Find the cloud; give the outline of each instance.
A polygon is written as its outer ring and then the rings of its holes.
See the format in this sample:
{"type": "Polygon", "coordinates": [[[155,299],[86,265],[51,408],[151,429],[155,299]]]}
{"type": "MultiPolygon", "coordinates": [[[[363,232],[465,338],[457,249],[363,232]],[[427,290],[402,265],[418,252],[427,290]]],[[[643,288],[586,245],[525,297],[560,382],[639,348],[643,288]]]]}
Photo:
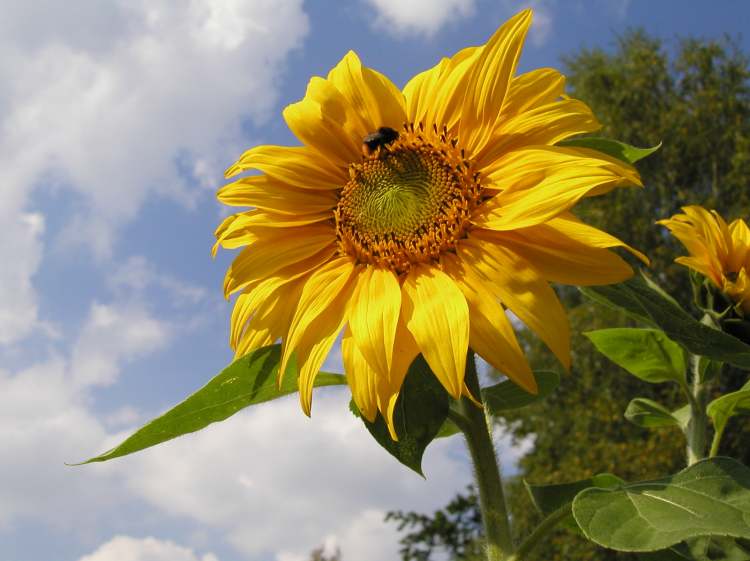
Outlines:
{"type": "Polygon", "coordinates": [[[394,35],[399,36],[414,33],[430,37],[436,33],[444,26],[450,22],[471,16],[475,10],[475,0],[414,0],[410,1],[398,0],[366,0],[376,12],[374,25],[389,32],[394,35]]]}
{"type": "Polygon", "coordinates": [[[81,558],[77,561],[219,561],[215,554],[209,553],[199,557],[193,550],[178,545],[170,541],[165,541],[150,537],[139,539],[127,536],[117,536],[101,546],[94,552],[81,558]]]}
{"type": "Polygon", "coordinates": [[[344,388],[316,393],[312,420],[302,415],[297,398],[287,398],[252,408],[195,435],[190,435],[121,460],[121,469],[132,492],[169,515],[185,517],[225,533],[229,542],[251,559],[265,559],[275,554],[278,560],[303,557],[328,538],[341,546],[343,558],[361,561],[379,561],[397,556],[398,539],[395,526],[382,521],[386,511],[393,509],[431,510],[445,504],[471,478],[461,439],[435,441],[427,451],[424,463],[427,481],[405,468],[378,446],[348,409],[349,393],[344,388]]]}
{"type": "Polygon", "coordinates": [[[31,334],[39,315],[32,280],[44,251],[43,216],[34,205],[54,191],[65,191],[67,200],[76,200],[73,216],[56,216],[64,224],[54,239],[65,245],[83,243],[106,260],[119,229],[135,216],[145,202],[160,197],[190,206],[204,192],[201,187],[219,185],[220,171],[240,152],[245,121],[263,122],[276,100],[279,79],[288,53],[301,44],[309,25],[300,0],[195,0],[186,3],[163,0],[55,2],[51,0],[24,3],[0,0],[0,107],[0,182],[3,186],[0,220],[5,227],[0,246],[0,262],[13,264],[12,270],[0,273],[4,293],[14,297],[0,296],[0,344],[16,342],[31,334]]]}

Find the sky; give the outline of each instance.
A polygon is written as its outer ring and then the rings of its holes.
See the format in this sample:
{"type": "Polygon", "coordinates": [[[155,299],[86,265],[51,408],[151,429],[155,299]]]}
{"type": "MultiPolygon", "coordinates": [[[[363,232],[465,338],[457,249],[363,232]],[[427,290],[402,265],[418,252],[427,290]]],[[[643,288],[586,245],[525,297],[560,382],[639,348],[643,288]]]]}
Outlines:
{"type": "MultiPolygon", "coordinates": [[[[221,424],[134,455],[106,463],[73,468],[65,466],[108,449],[133,430],[196,390],[232,360],[227,342],[230,305],[221,294],[222,279],[233,252],[210,256],[214,228],[227,213],[214,199],[225,169],[247,147],[262,143],[295,144],[280,115],[284,106],[301,98],[310,75],[324,75],[350,49],[399,84],[464,46],[483,43],[504,20],[525,6],[535,8],[535,20],[518,70],[560,65],[560,57],[581,48],[612,48],[618,34],[639,25],[674,48],[680,35],[717,38],[728,32],[750,53],[749,39],[740,35],[750,17],[750,3],[740,1],[516,0],[70,0],[0,0],[0,281],[0,533],[0,561],[305,561],[316,546],[340,547],[345,561],[397,561],[398,532],[382,520],[386,511],[401,509],[431,511],[443,505],[472,479],[459,437],[434,443],[426,452],[423,480],[383,452],[348,410],[348,390],[330,387],[316,392],[311,420],[303,415],[294,396],[246,410],[221,424]]],[[[508,472],[529,444],[516,445],[498,436],[503,464],[508,472]]],[[[335,351],[326,367],[341,369],[335,351]]]]}

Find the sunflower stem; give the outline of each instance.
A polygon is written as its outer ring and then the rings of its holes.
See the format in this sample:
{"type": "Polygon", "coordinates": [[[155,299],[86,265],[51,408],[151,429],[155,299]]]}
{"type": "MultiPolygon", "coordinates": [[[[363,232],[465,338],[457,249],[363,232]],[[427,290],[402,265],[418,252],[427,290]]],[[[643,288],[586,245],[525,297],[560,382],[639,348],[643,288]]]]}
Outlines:
{"type": "Polygon", "coordinates": [[[700,362],[700,357],[696,355],[691,355],[692,367],[692,374],[691,387],[688,396],[690,406],[691,414],[686,430],[687,448],[687,463],[689,467],[705,457],[707,442],[708,419],[706,414],[705,405],[705,388],[701,381],[699,362],[700,362]]]}
{"type": "MultiPolygon", "coordinates": [[[[467,445],[473,462],[485,535],[487,561],[506,561],[514,553],[509,520],[498,463],[491,435],[491,420],[485,415],[485,409],[480,408],[464,396],[457,405],[464,421],[459,425],[466,439],[467,445]]],[[[465,383],[473,395],[480,399],[481,395],[473,352],[470,352],[466,362],[465,383]]]]}

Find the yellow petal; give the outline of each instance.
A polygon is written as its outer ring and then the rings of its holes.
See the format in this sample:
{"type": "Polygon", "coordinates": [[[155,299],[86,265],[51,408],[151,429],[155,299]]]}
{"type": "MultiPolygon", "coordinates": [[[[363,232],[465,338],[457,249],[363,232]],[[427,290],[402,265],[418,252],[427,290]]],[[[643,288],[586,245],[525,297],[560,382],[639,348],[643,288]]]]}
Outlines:
{"type": "Polygon", "coordinates": [[[211,251],[212,257],[216,256],[217,251],[220,246],[226,249],[232,249],[249,245],[257,240],[258,236],[247,229],[249,218],[245,213],[241,213],[228,216],[215,231],[215,235],[217,240],[211,251]]]}
{"type": "Polygon", "coordinates": [[[551,103],[559,99],[564,93],[565,77],[556,70],[551,68],[539,68],[512,78],[503,108],[505,118],[512,118],[517,115],[534,108],[551,103]]]}
{"type": "Polygon", "coordinates": [[[266,300],[259,302],[252,316],[247,322],[240,336],[235,352],[235,357],[240,357],[255,349],[271,344],[278,340],[286,337],[305,279],[301,278],[284,284],[272,292],[266,300]]]}
{"type": "Polygon", "coordinates": [[[470,158],[482,149],[492,135],[498,121],[502,116],[502,110],[511,80],[514,75],[525,37],[532,20],[532,11],[527,9],[521,12],[509,20],[495,32],[472,65],[471,72],[462,85],[465,92],[461,113],[461,119],[458,130],[458,135],[470,158]]]}
{"type": "Polygon", "coordinates": [[[459,289],[451,278],[436,268],[425,265],[419,265],[412,268],[405,279],[402,290],[404,322],[416,341],[422,354],[432,370],[451,396],[458,400],[462,391],[466,357],[469,344],[469,315],[466,300],[459,289]]]}
{"type": "Polygon", "coordinates": [[[476,157],[479,166],[493,168],[496,159],[504,154],[535,145],[553,145],[569,137],[599,130],[601,126],[587,105],[575,99],[565,99],[531,109],[508,119],[499,124],[493,135],[492,139],[476,157]]]}
{"type": "Polygon", "coordinates": [[[410,366],[420,352],[418,344],[404,323],[403,316],[400,316],[397,326],[392,365],[388,376],[378,376],[376,389],[379,408],[389,430],[390,436],[394,441],[398,441],[394,420],[395,408],[402,385],[410,366]]]}
{"type": "Polygon", "coordinates": [[[458,285],[465,297],[469,308],[470,320],[470,346],[476,352],[497,370],[531,393],[537,393],[537,384],[529,365],[503,308],[481,278],[455,255],[446,254],[440,259],[445,271],[458,285]]]}
{"type": "Polygon", "coordinates": [[[315,149],[337,166],[345,167],[353,162],[361,160],[361,147],[363,139],[369,132],[350,104],[333,84],[322,78],[314,77],[310,80],[304,99],[285,108],[283,112],[284,119],[292,132],[307,146],[315,149]]]}
{"type": "Polygon", "coordinates": [[[374,422],[378,411],[377,400],[377,374],[369,365],[360,351],[351,335],[351,331],[347,327],[342,340],[342,356],[345,374],[352,393],[352,397],[362,415],[370,422],[374,422]]]}
{"type": "Polygon", "coordinates": [[[556,295],[540,274],[529,262],[507,249],[486,241],[470,237],[461,242],[457,249],[457,253],[467,266],[478,272],[486,280],[486,285],[516,316],[542,339],[566,369],[570,367],[570,341],[569,326],[566,314],[556,295]]]}
{"type": "Polygon", "coordinates": [[[556,147],[551,146],[530,148],[511,153],[501,159],[496,171],[487,177],[501,192],[479,207],[472,218],[473,222],[480,227],[497,230],[511,230],[533,226],[551,219],[569,209],[584,197],[602,194],[618,186],[627,185],[642,186],[639,176],[633,167],[617,160],[587,149],[556,147]]]}
{"type": "Polygon", "coordinates": [[[300,402],[306,415],[310,414],[314,380],[330,349],[346,321],[347,308],[354,286],[352,277],[357,269],[349,257],[342,257],[329,262],[311,275],[307,280],[303,289],[283,347],[280,372],[284,372],[292,353],[296,352],[299,375],[300,402]]]}
{"type": "Polygon", "coordinates": [[[750,230],[744,220],[740,219],[736,219],[730,224],[728,229],[730,233],[732,250],[731,249],[727,265],[730,271],[738,271],[744,267],[750,267],[750,230]]]}
{"type": "Polygon", "coordinates": [[[242,178],[226,185],[217,191],[217,199],[224,204],[234,206],[242,206],[253,207],[276,213],[294,215],[321,212],[334,208],[337,201],[335,190],[313,190],[295,188],[273,179],[266,175],[256,175],[242,178]]]}
{"type": "Polygon", "coordinates": [[[406,121],[403,96],[400,91],[388,78],[372,69],[362,66],[358,56],[353,51],[349,51],[333,70],[329,72],[328,79],[340,92],[358,116],[364,127],[365,135],[375,131],[384,126],[400,131],[406,121]]]}
{"type": "Polygon", "coordinates": [[[225,177],[229,178],[247,170],[260,170],[271,178],[294,187],[304,189],[325,190],[338,189],[348,181],[348,174],[345,168],[333,165],[318,153],[307,147],[296,147],[265,145],[260,145],[247,150],[236,163],[229,167],[225,173],[225,177]]]}
{"type": "Polygon", "coordinates": [[[606,249],[592,247],[575,241],[562,235],[546,223],[540,225],[515,231],[503,232],[475,229],[472,235],[476,238],[501,245],[533,264],[534,268],[548,281],[564,284],[584,286],[612,284],[622,282],[633,275],[633,270],[623,259],[606,249]]]}
{"type": "Polygon", "coordinates": [[[388,270],[369,266],[357,277],[357,285],[349,317],[349,325],[356,345],[372,368],[381,376],[387,376],[391,368],[396,329],[401,307],[401,289],[395,274],[388,270]]]}
{"type": "Polygon", "coordinates": [[[328,249],[328,255],[333,254],[335,246],[335,233],[332,226],[324,225],[314,225],[287,229],[268,237],[259,239],[257,242],[246,248],[238,255],[228,269],[224,281],[224,292],[226,297],[253,282],[270,276],[282,269],[303,261],[328,249]]]}

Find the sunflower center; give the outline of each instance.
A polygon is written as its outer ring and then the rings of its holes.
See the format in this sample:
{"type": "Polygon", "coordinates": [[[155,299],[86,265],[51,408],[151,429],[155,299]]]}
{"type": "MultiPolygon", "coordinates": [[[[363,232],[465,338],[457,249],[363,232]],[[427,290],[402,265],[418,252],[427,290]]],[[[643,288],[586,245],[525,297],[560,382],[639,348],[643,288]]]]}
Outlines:
{"type": "Polygon", "coordinates": [[[389,268],[398,273],[406,272],[413,263],[435,261],[442,252],[451,250],[465,234],[471,213],[479,202],[482,190],[472,163],[466,160],[454,141],[446,133],[428,132],[409,124],[395,139],[371,148],[360,163],[352,163],[349,168],[350,180],[343,188],[335,213],[339,251],[355,257],[361,262],[389,268]]]}

